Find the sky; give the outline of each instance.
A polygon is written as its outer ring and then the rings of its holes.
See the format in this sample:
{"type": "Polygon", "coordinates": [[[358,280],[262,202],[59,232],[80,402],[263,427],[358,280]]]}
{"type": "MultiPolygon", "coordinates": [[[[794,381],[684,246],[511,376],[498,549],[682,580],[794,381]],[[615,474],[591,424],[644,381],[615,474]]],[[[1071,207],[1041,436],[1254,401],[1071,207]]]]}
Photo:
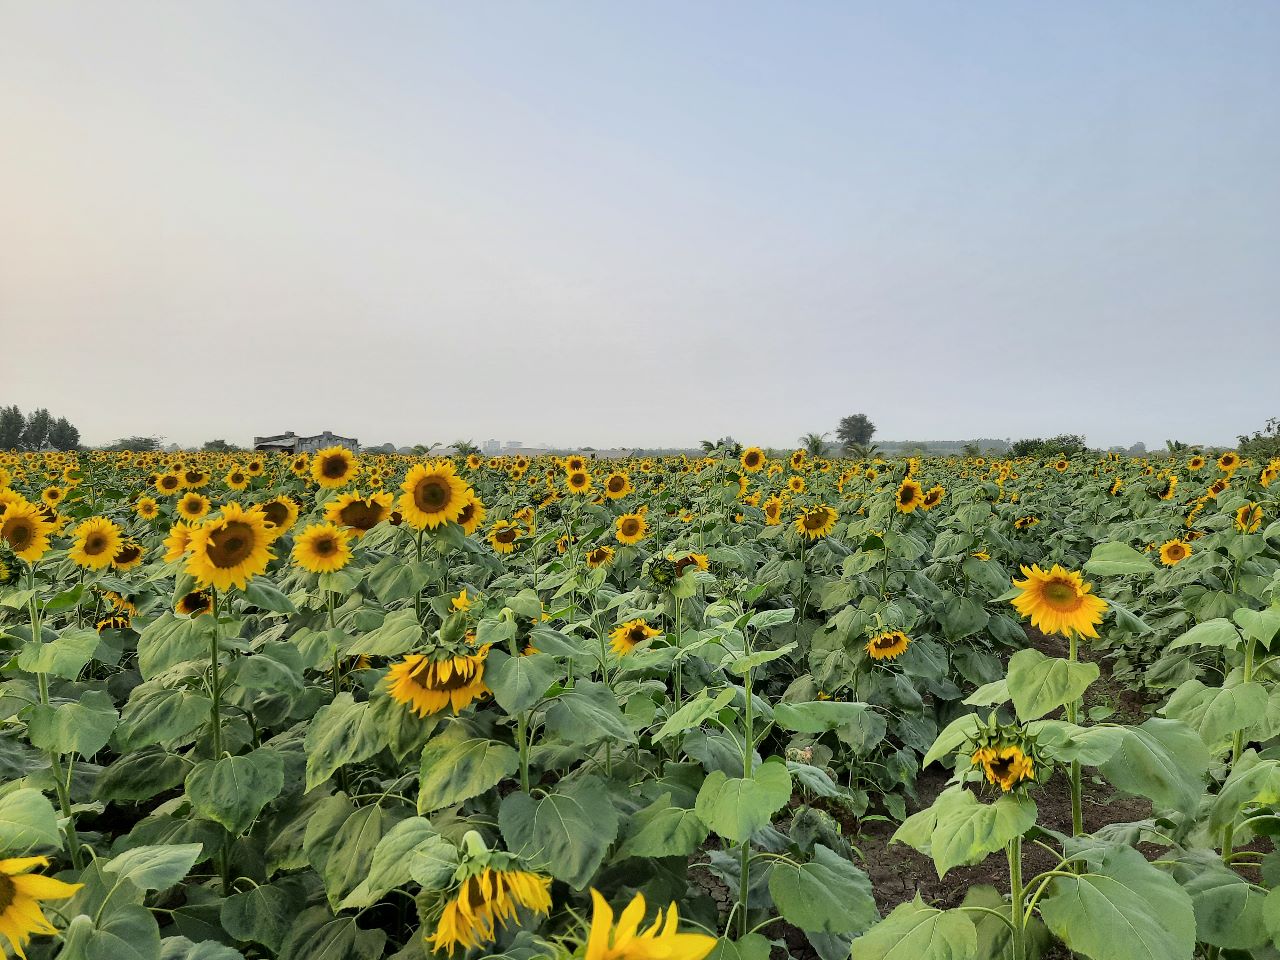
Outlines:
{"type": "Polygon", "coordinates": [[[1084,434],[1094,444],[1227,443],[1280,411],[1280,3],[1261,2],[754,2],[429,2],[0,0],[0,401],[69,417],[90,444],[141,433],[180,443],[326,428],[369,444],[495,439],[563,445],[686,446],[717,435],[782,448],[864,411],[887,440],[1084,434]]]}

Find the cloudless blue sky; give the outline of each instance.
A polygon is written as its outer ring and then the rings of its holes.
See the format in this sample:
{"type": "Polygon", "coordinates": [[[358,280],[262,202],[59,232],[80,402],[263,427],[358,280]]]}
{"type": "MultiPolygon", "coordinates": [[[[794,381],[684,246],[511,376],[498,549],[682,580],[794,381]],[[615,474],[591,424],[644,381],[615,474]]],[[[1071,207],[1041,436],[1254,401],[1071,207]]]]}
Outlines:
{"type": "Polygon", "coordinates": [[[47,406],[79,423],[91,443],[139,431],[182,442],[327,427],[371,443],[494,438],[563,444],[687,445],[712,434],[779,446],[865,410],[887,438],[933,439],[1085,432],[1093,443],[1227,442],[1280,411],[1280,3],[652,3],[0,2],[0,333],[0,402],[47,406]]]}

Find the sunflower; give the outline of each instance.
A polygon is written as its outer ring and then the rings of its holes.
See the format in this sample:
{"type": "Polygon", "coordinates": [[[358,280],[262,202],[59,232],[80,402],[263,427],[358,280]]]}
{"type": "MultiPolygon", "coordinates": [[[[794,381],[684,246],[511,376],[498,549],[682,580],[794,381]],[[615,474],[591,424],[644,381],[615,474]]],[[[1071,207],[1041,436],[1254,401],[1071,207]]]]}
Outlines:
{"type": "Polygon", "coordinates": [[[233,468],[225,475],[224,480],[228,487],[234,490],[239,491],[246,489],[249,485],[250,477],[243,471],[237,468],[233,468]]]}
{"type": "Polygon", "coordinates": [[[209,512],[211,503],[208,497],[193,491],[185,493],[178,501],[176,508],[180,517],[189,522],[201,521],[209,512]]]}
{"type": "Polygon", "coordinates": [[[268,533],[273,541],[284,535],[296,523],[299,513],[299,505],[290,496],[281,495],[257,505],[253,508],[258,513],[262,514],[268,525],[268,533]]]}
{"type": "Polygon", "coordinates": [[[0,558],[0,584],[7,583],[11,580],[12,571],[4,561],[0,558]]]}
{"type": "Polygon", "coordinates": [[[129,628],[131,621],[128,615],[119,613],[110,615],[97,621],[95,625],[96,629],[99,634],[108,629],[124,630],[129,628]]]}
{"type": "Polygon", "coordinates": [[[1160,561],[1167,566],[1173,566],[1182,561],[1193,552],[1189,544],[1179,539],[1174,539],[1164,543],[1160,548],[1160,561]]]}
{"type": "Polygon", "coordinates": [[[179,520],[171,527],[163,545],[166,551],[163,559],[166,563],[181,559],[186,553],[189,548],[194,527],[179,520]]]}
{"type": "Polygon", "coordinates": [[[819,504],[803,511],[797,515],[794,525],[797,532],[811,540],[815,540],[826,537],[834,527],[838,516],[834,509],[824,504],[819,504]]]}
{"type": "Polygon", "coordinates": [[[790,465],[793,470],[800,470],[805,466],[806,460],[806,451],[803,449],[797,449],[792,452],[789,459],[790,465]]]}
{"type": "Polygon", "coordinates": [[[740,462],[743,469],[751,474],[759,471],[764,467],[765,461],[765,456],[763,450],[755,446],[744,449],[740,457],[740,462]]]}
{"type": "Polygon", "coordinates": [[[1212,483],[1206,490],[1206,496],[1210,499],[1215,499],[1222,493],[1229,489],[1231,485],[1229,480],[1225,478],[1219,478],[1212,483]]]}
{"type": "Polygon", "coordinates": [[[616,471],[609,474],[603,485],[604,495],[610,499],[619,499],[626,496],[634,491],[634,487],[628,475],[621,471],[616,471]]]}
{"type": "Polygon", "coordinates": [[[472,490],[468,489],[466,502],[458,517],[457,522],[466,535],[470,536],[477,530],[483,521],[486,514],[486,510],[478,496],[472,490]]]}
{"type": "Polygon", "coordinates": [[[480,468],[484,462],[482,458],[477,453],[471,453],[466,458],[466,466],[470,469],[475,470],[480,468]]]}
{"type": "Polygon", "coordinates": [[[176,493],[181,489],[183,485],[181,477],[176,473],[171,472],[158,475],[154,482],[155,489],[160,493],[165,494],[172,494],[176,493]]]}
{"type": "Polygon", "coordinates": [[[183,595],[175,605],[176,612],[184,616],[195,617],[211,611],[212,607],[212,595],[206,590],[193,590],[183,595]]]}
{"type": "Polygon", "coordinates": [[[612,563],[615,555],[614,550],[608,546],[599,546],[587,552],[584,559],[589,570],[607,566],[612,563]]]}
{"type": "Polygon", "coordinates": [[[124,571],[140,565],[144,557],[144,551],[142,547],[137,541],[130,538],[123,541],[113,557],[111,564],[116,571],[124,571]]]}
{"type": "Polygon", "coordinates": [[[311,462],[310,471],[313,480],[322,488],[331,489],[342,487],[353,481],[360,471],[360,466],[354,454],[343,446],[333,446],[317,452],[311,462]]]}
{"type": "Polygon", "coordinates": [[[1008,792],[1022,781],[1035,781],[1034,767],[1031,760],[1019,746],[1011,744],[981,747],[974,751],[971,758],[971,765],[982,769],[989,784],[998,784],[1003,792],[1008,792]]]}
{"type": "Polygon", "coordinates": [[[1163,486],[1157,487],[1153,492],[1154,496],[1162,500],[1166,501],[1170,500],[1174,497],[1178,483],[1178,477],[1169,474],[1164,480],[1163,486]]]}
{"type": "Polygon", "coordinates": [[[212,476],[208,472],[192,468],[183,471],[180,475],[182,485],[190,489],[196,489],[206,485],[212,476]]]}
{"type": "Polygon", "coordinates": [[[291,460],[289,469],[295,476],[304,477],[310,472],[310,459],[308,454],[304,453],[300,453],[291,460]]]}
{"type": "Polygon", "coordinates": [[[1217,464],[1220,470],[1229,476],[1241,465],[1241,459],[1238,454],[1233,451],[1227,451],[1220,455],[1217,460],[1217,464]]]}
{"type": "Polygon", "coordinates": [[[331,522],[310,524],[296,539],[292,554],[295,563],[313,573],[329,573],[338,571],[345,567],[353,555],[347,541],[352,537],[352,533],[331,522]]]}
{"type": "Polygon", "coordinates": [[[1189,471],[1193,472],[1198,471],[1204,467],[1206,463],[1206,458],[1200,455],[1196,455],[1191,457],[1186,466],[1189,471]]]}
{"type": "Polygon", "coordinates": [[[157,502],[154,498],[147,496],[139,498],[135,504],[134,510],[137,515],[144,519],[152,519],[157,516],[159,508],[157,502]]]}
{"type": "Polygon", "coordinates": [[[357,492],[345,492],[325,506],[325,518],[331,523],[347,528],[352,535],[359,538],[390,516],[393,504],[393,496],[389,493],[373,493],[364,498],[357,492]]]}
{"type": "Polygon", "coordinates": [[[1028,515],[1016,519],[1013,526],[1018,530],[1026,530],[1040,523],[1040,519],[1032,515],[1028,515]]]}
{"type": "Polygon", "coordinates": [[[871,638],[866,645],[866,651],[873,660],[894,660],[907,650],[911,640],[902,630],[892,630],[883,632],[871,638]]]}
{"type": "Polygon", "coordinates": [[[30,563],[38,561],[50,549],[49,536],[56,526],[49,522],[40,508],[35,505],[20,499],[8,504],[0,514],[0,538],[18,558],[30,563]]]}
{"type": "Polygon", "coordinates": [[[468,950],[495,941],[498,927],[507,927],[508,921],[517,920],[517,908],[522,907],[535,913],[548,914],[551,908],[550,877],[524,871],[485,867],[463,880],[456,896],[445,904],[434,933],[427,938],[433,951],[451,953],[460,946],[468,950]]]}
{"type": "Polygon", "coordinates": [[[1280,459],[1272,459],[1262,470],[1259,476],[1259,482],[1264,488],[1268,488],[1277,478],[1280,478],[1280,459]]]}
{"type": "Polygon", "coordinates": [[[489,693],[489,688],[483,683],[484,661],[490,648],[486,645],[474,653],[447,655],[436,659],[417,654],[406,656],[402,662],[393,666],[387,674],[386,680],[390,697],[397,702],[403,704],[420,717],[424,718],[449,708],[456,714],[475,700],[489,693]]]}
{"type": "Polygon", "coordinates": [[[566,474],[566,485],[570,493],[581,494],[585,494],[591,490],[593,483],[592,479],[589,473],[584,470],[572,470],[566,474]]]}
{"type": "Polygon", "coordinates": [[[1124,481],[1117,477],[1110,486],[1108,492],[1109,497],[1117,497],[1124,485],[1124,481]]]}
{"type": "Polygon", "coordinates": [[[71,884],[47,876],[25,872],[34,867],[48,867],[49,861],[44,856],[0,860],[0,929],[17,955],[25,959],[24,949],[33,934],[54,935],[58,932],[43,915],[40,901],[65,899],[74,895],[84,885],[79,883],[71,884]]]}
{"type": "Polygon", "coordinates": [[[120,548],[122,540],[122,532],[114,522],[104,517],[94,517],[83,522],[75,528],[75,540],[69,556],[78,565],[89,569],[100,570],[110,566],[120,548]]]}
{"type": "Polygon", "coordinates": [[[1053,465],[1054,469],[1060,473],[1065,472],[1070,466],[1069,462],[1064,458],[1059,458],[1053,465]]]}
{"type": "Polygon", "coordinates": [[[451,597],[450,605],[452,610],[459,611],[465,611],[469,610],[476,600],[476,597],[469,596],[468,591],[465,587],[455,596],[451,597]]]}
{"type": "Polygon", "coordinates": [[[625,513],[615,520],[615,537],[621,544],[628,545],[636,544],[645,537],[648,527],[647,522],[641,513],[625,513]]]}
{"type": "Polygon", "coordinates": [[[704,572],[709,570],[709,559],[707,555],[690,552],[679,556],[669,553],[666,558],[675,564],[675,574],[678,578],[686,569],[692,566],[699,570],[704,572]]]}
{"type": "Polygon", "coordinates": [[[457,521],[468,503],[467,486],[456,474],[453,462],[441,460],[414,466],[407,474],[402,484],[402,493],[399,503],[405,521],[416,529],[435,528],[443,524],[457,521]]]}
{"type": "Polygon", "coordinates": [[[649,625],[645,619],[641,618],[625,622],[617,627],[610,633],[611,647],[618,656],[626,655],[639,643],[647,639],[660,635],[661,631],[649,625]]]}
{"type": "Polygon", "coordinates": [[[1012,584],[1022,592],[1011,601],[1019,613],[1030,618],[1032,625],[1047,634],[1077,634],[1084,637],[1097,637],[1096,625],[1100,623],[1107,606],[1106,601],[1091,594],[1092,585],[1083,581],[1079,572],[1067,570],[1056,564],[1048,571],[1042,571],[1037,565],[1020,567],[1026,580],[1014,580],[1012,584]]]}
{"type": "Polygon", "coordinates": [[[940,485],[935,485],[924,494],[921,504],[922,509],[929,511],[938,505],[944,499],[946,492],[945,488],[940,485]]]}
{"type": "Polygon", "coordinates": [[[68,491],[66,489],[56,486],[49,486],[42,491],[41,498],[42,502],[47,505],[55,507],[65,499],[68,491]]]}
{"type": "Polygon", "coordinates": [[[1263,518],[1263,512],[1261,506],[1253,502],[1249,502],[1238,508],[1235,513],[1235,526],[1238,531],[1245,534],[1252,533],[1259,529],[1263,518]]]}
{"type": "Polygon", "coordinates": [[[800,493],[804,492],[806,484],[804,478],[797,475],[792,475],[787,482],[787,489],[794,493],[800,493]]]}
{"type": "Polygon", "coordinates": [[[186,568],[201,586],[225,590],[234,585],[243,589],[251,578],[264,572],[273,555],[267,546],[272,538],[262,513],[244,509],[233,502],[222,507],[221,516],[193,530],[186,568]]]}
{"type": "Polygon", "coordinates": [[[565,460],[564,465],[566,472],[585,471],[586,461],[580,456],[574,455],[569,457],[565,460]]]}
{"type": "Polygon", "coordinates": [[[704,960],[716,946],[717,938],[701,933],[678,933],[679,919],[676,903],[671,903],[665,915],[643,930],[639,928],[647,913],[644,895],[639,892],[623,911],[615,929],[613,911],[602,895],[592,887],[593,915],[583,960],[704,960]]]}
{"type": "Polygon", "coordinates": [[[923,496],[923,490],[919,483],[911,479],[904,479],[896,491],[895,500],[897,510],[902,513],[910,513],[922,504],[923,496]]]}
{"type": "Polygon", "coordinates": [[[774,495],[766,499],[763,504],[764,521],[767,526],[775,526],[781,524],[781,512],[783,504],[781,499],[778,496],[774,495]]]}
{"type": "Polygon", "coordinates": [[[506,520],[497,520],[489,533],[488,538],[494,550],[501,554],[509,554],[513,552],[521,532],[520,526],[516,523],[506,520]]]}

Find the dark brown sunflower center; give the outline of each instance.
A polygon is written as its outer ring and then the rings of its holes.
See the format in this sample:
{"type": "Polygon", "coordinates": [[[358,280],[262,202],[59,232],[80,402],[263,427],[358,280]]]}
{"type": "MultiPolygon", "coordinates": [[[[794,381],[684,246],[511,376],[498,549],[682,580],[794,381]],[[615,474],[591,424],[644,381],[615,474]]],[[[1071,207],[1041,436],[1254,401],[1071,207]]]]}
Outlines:
{"type": "Polygon", "coordinates": [[[201,473],[193,471],[188,471],[185,475],[185,481],[190,484],[198,484],[203,480],[203,476],[201,473]]]}
{"type": "Polygon", "coordinates": [[[892,634],[876,638],[873,642],[876,649],[882,651],[892,649],[898,645],[899,641],[896,635],[892,634]]]}
{"type": "Polygon", "coordinates": [[[747,454],[744,461],[747,466],[754,467],[758,465],[760,461],[760,456],[753,452],[747,454]]]}
{"type": "Polygon", "coordinates": [[[348,468],[346,458],[339,456],[328,456],[322,461],[321,470],[322,474],[328,479],[342,479],[346,474],[348,468]]]}
{"type": "Polygon", "coordinates": [[[322,537],[313,542],[313,549],[316,554],[323,557],[327,557],[333,555],[337,550],[337,545],[333,538],[329,537],[322,537]]]}
{"type": "Polygon", "coordinates": [[[828,516],[826,510],[817,510],[808,512],[804,515],[803,522],[804,527],[808,530],[815,530],[820,529],[825,526],[828,516]]]}
{"type": "Polygon", "coordinates": [[[1002,780],[1009,779],[1012,774],[1012,768],[1015,758],[1014,756],[996,758],[990,762],[990,766],[992,774],[996,779],[1002,780]]]}
{"type": "Polygon", "coordinates": [[[209,607],[210,603],[209,596],[202,591],[193,591],[183,596],[180,602],[180,608],[187,613],[193,613],[205,610],[209,607]]]}
{"type": "Polygon", "coordinates": [[[621,533],[625,536],[635,536],[639,530],[639,522],[633,518],[628,518],[622,521],[620,528],[621,533]]]}
{"type": "Polygon", "coordinates": [[[624,478],[615,476],[610,478],[607,485],[608,491],[615,493],[621,492],[625,488],[626,482],[624,478]]]}
{"type": "Polygon", "coordinates": [[[255,545],[255,532],[252,526],[241,521],[228,521],[224,526],[211,534],[208,541],[207,552],[210,561],[217,567],[224,569],[235,567],[249,557],[255,545]]]}
{"type": "Polygon", "coordinates": [[[89,556],[96,556],[102,554],[105,550],[108,543],[108,539],[104,534],[95,532],[90,534],[85,540],[84,549],[84,553],[89,556]]]}
{"type": "Polygon", "coordinates": [[[517,536],[517,532],[515,528],[503,528],[495,532],[494,538],[498,543],[509,544],[514,542],[517,536]]]}
{"type": "Polygon", "coordinates": [[[276,526],[281,526],[287,521],[289,514],[288,507],[283,503],[277,500],[272,500],[262,505],[261,510],[266,520],[276,526]]]}
{"type": "Polygon", "coordinates": [[[414,488],[413,495],[415,505],[424,512],[432,513],[441,511],[449,502],[451,498],[451,491],[448,483],[444,478],[436,476],[423,478],[414,488]]]}
{"type": "Polygon", "coordinates": [[[345,525],[360,530],[368,530],[377,524],[381,518],[381,510],[373,503],[363,500],[356,500],[344,506],[339,512],[339,520],[345,525]]]}
{"type": "Polygon", "coordinates": [[[139,546],[131,544],[125,546],[116,554],[115,563],[127,563],[137,559],[142,554],[139,546]]]}

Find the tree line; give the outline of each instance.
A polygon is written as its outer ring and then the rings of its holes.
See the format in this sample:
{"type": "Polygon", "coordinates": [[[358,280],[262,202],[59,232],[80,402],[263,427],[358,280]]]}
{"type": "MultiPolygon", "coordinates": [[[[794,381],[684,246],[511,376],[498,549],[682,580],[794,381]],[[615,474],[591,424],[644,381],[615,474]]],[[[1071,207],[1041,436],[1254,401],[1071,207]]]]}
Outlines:
{"type": "Polygon", "coordinates": [[[0,451],[39,451],[49,449],[62,451],[77,450],[80,445],[80,431],[64,417],[54,418],[47,408],[39,408],[26,414],[16,405],[0,408],[0,451]]]}

